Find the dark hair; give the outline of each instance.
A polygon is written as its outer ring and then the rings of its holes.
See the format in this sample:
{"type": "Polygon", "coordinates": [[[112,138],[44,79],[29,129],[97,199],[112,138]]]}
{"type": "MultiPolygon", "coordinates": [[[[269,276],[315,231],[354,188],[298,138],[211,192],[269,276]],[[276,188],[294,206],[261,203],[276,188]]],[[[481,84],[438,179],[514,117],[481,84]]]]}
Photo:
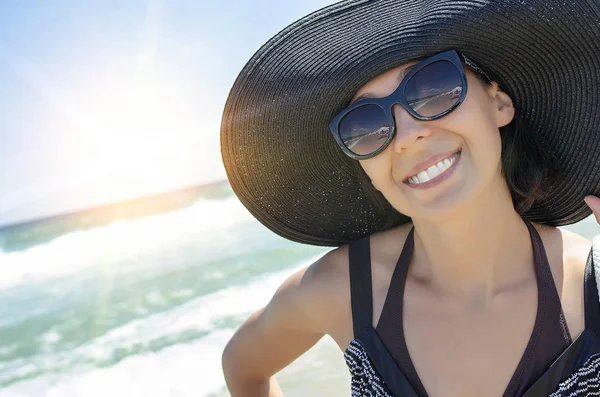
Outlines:
{"type": "MultiPolygon", "coordinates": [[[[540,134],[532,133],[520,114],[519,110],[515,108],[515,116],[509,124],[500,128],[502,150],[501,154],[502,174],[506,182],[512,197],[513,204],[517,212],[522,215],[530,209],[535,203],[544,199],[558,178],[558,165],[540,134]]],[[[356,161],[359,179],[367,196],[377,205],[385,209],[390,205],[381,193],[374,188],[369,177],[363,170],[358,161],[356,161]]],[[[483,84],[490,84],[485,78],[476,73],[475,75],[480,79],[483,84]]]]}
{"type": "MultiPolygon", "coordinates": [[[[502,174],[510,191],[514,207],[521,216],[528,211],[536,202],[543,201],[559,178],[559,171],[558,164],[552,154],[549,147],[540,134],[532,131],[521,116],[519,108],[515,106],[515,114],[513,120],[505,126],[499,128],[501,139],[502,153],[501,151],[502,174]]],[[[492,84],[477,74],[478,79],[486,84],[492,84]]]]}

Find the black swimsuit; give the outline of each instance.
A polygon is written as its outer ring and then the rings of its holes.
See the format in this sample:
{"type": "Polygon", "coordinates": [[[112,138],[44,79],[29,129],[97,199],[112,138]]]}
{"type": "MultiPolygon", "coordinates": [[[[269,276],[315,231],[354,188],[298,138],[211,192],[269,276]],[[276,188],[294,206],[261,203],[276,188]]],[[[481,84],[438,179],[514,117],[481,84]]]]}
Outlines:
{"type": "MultiPolygon", "coordinates": [[[[534,327],[525,351],[504,393],[503,397],[572,396],[600,395],[600,306],[595,275],[600,273],[600,257],[590,256],[586,265],[585,282],[585,330],[573,343],[567,327],[560,300],[550,269],[542,241],[536,229],[526,220],[533,248],[538,290],[538,308],[534,327]]],[[[350,276],[354,338],[344,353],[352,378],[352,396],[403,397],[428,397],[427,393],[422,384],[412,363],[405,343],[402,320],[402,301],[406,278],[414,243],[414,227],[407,238],[392,277],[385,302],[376,329],[371,325],[373,317],[369,237],[351,243],[349,247],[350,263],[350,276]]]]}

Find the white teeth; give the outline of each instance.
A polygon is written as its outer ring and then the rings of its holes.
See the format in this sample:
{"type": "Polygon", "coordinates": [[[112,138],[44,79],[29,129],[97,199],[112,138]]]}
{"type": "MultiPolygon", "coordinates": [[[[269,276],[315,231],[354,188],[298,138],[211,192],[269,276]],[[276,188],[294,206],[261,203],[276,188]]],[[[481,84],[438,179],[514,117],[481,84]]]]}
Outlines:
{"type": "Polygon", "coordinates": [[[431,179],[426,171],[422,171],[417,174],[417,175],[419,182],[419,183],[423,183],[428,181],[431,179]]]}
{"type": "Polygon", "coordinates": [[[417,184],[426,182],[436,177],[448,169],[458,157],[459,153],[457,153],[449,158],[445,159],[430,167],[426,170],[419,172],[418,174],[408,178],[408,181],[413,184],[417,184]]]}
{"type": "Polygon", "coordinates": [[[441,163],[437,163],[443,165],[440,167],[439,168],[437,164],[428,168],[426,171],[430,179],[432,179],[442,173],[446,168],[443,164],[443,163],[439,162],[441,163]],[[440,169],[441,167],[441,171],[440,169]]]}

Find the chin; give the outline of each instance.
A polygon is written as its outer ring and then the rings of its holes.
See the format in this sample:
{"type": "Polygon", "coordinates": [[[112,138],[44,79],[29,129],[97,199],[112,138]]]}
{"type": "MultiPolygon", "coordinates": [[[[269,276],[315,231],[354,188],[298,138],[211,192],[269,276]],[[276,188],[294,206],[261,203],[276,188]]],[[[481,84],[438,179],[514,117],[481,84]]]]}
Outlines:
{"type": "Polygon", "coordinates": [[[401,213],[413,219],[417,220],[421,219],[427,222],[438,222],[448,220],[460,216],[473,207],[475,201],[479,196],[476,192],[476,188],[470,184],[457,182],[447,190],[427,199],[418,200],[415,196],[410,197],[402,193],[402,197],[398,197],[398,193],[388,195],[384,194],[386,198],[395,209],[401,213]]]}

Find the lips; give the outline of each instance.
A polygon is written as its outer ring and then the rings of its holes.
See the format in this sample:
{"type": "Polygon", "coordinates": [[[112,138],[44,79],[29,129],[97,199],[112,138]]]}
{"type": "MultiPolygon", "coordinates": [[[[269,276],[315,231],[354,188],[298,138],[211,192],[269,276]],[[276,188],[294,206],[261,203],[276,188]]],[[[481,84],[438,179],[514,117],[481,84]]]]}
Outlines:
{"type": "Polygon", "coordinates": [[[427,170],[430,167],[445,159],[448,159],[457,153],[461,151],[461,149],[451,151],[439,154],[432,156],[426,160],[416,165],[408,171],[403,180],[403,182],[407,183],[409,178],[418,174],[419,172],[427,170]]]}
{"type": "Polygon", "coordinates": [[[414,178],[410,178],[408,181],[404,182],[410,188],[419,190],[428,189],[438,185],[442,183],[447,179],[451,177],[459,164],[461,159],[461,155],[462,151],[459,150],[453,157],[452,163],[445,171],[430,179],[425,182],[413,183],[410,181],[414,178]]]}

